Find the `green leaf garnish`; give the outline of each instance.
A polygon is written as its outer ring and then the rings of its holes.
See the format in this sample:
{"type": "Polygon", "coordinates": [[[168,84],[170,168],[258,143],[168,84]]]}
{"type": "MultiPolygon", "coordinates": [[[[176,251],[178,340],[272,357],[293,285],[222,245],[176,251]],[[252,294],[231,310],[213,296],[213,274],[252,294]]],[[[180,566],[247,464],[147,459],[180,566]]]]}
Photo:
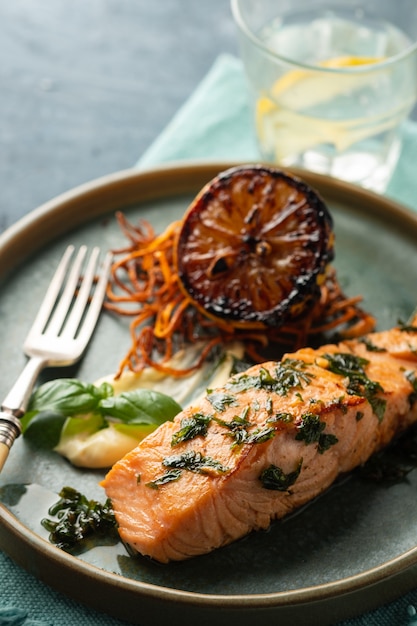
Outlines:
{"type": "Polygon", "coordinates": [[[281,468],[273,464],[269,465],[265,470],[263,470],[259,478],[264,488],[266,489],[278,491],[288,491],[291,486],[295,483],[300,473],[302,465],[302,459],[296,469],[292,472],[285,474],[281,468]]]}
{"type": "Polygon", "coordinates": [[[244,391],[251,388],[264,389],[275,392],[282,396],[286,396],[290,390],[295,388],[299,389],[304,386],[309,385],[314,375],[306,370],[308,366],[305,362],[295,359],[287,358],[276,366],[274,374],[265,368],[261,366],[258,376],[246,375],[244,374],[230,381],[226,387],[233,388],[235,392],[244,391]]]}
{"type": "Polygon", "coordinates": [[[182,469],[173,469],[167,471],[162,475],[156,479],[145,484],[148,487],[156,490],[160,488],[159,487],[174,481],[176,481],[181,477],[182,473],[182,469]]]}
{"type": "MultiPolygon", "coordinates": [[[[88,436],[99,430],[103,427],[103,418],[98,414],[93,413],[82,417],[67,417],[61,432],[61,439],[77,436],[81,434],[88,436]]],[[[39,417],[40,419],[44,413],[39,413],[39,417]]],[[[36,423],[40,420],[34,420],[33,424],[36,423]]]]}
{"type": "Polygon", "coordinates": [[[201,413],[197,413],[189,417],[183,418],[181,421],[181,428],[173,434],[171,441],[171,446],[174,446],[182,442],[193,439],[198,436],[205,436],[207,433],[208,427],[212,417],[201,413]]]}
{"type": "Polygon", "coordinates": [[[318,452],[321,454],[337,443],[338,439],[335,435],[322,433],[326,426],[325,422],[320,421],[319,416],[313,413],[306,413],[302,415],[302,421],[298,428],[298,431],[296,436],[296,440],[304,441],[306,445],[314,443],[318,443],[318,452]]]}
{"type": "Polygon", "coordinates": [[[386,349],[381,347],[376,346],[368,337],[364,337],[364,338],[359,339],[359,342],[363,343],[368,351],[373,352],[386,352],[386,349]]]}
{"type": "Polygon", "coordinates": [[[294,417],[291,413],[285,412],[278,412],[267,419],[267,423],[276,423],[278,422],[289,423],[293,422],[294,418],[294,417]]]}
{"type": "Polygon", "coordinates": [[[200,452],[192,450],[179,455],[174,455],[167,457],[163,460],[163,466],[171,468],[184,469],[193,472],[205,474],[206,473],[212,473],[211,470],[214,470],[219,473],[224,473],[228,471],[228,468],[224,466],[218,461],[210,457],[203,456],[200,452]]]}
{"type": "Polygon", "coordinates": [[[88,436],[109,425],[110,421],[117,426],[131,427],[127,434],[134,437],[139,428],[141,438],[167,420],[172,420],[181,410],[180,405],[170,397],[162,393],[148,389],[140,389],[114,396],[113,386],[106,382],[98,386],[73,379],[57,379],[41,385],[34,393],[31,398],[28,412],[22,417],[22,425],[24,436],[44,447],[54,448],[60,439],[84,434],[88,436]]]}
{"type": "Polygon", "coordinates": [[[403,331],[404,332],[417,332],[417,326],[414,325],[407,322],[405,322],[402,320],[398,320],[398,324],[399,330],[403,331]]]}
{"type": "Polygon", "coordinates": [[[25,435],[32,444],[41,449],[53,449],[59,442],[62,429],[67,419],[64,415],[51,411],[45,411],[39,414],[36,414],[36,418],[22,425],[25,435]]]}
{"type": "Polygon", "coordinates": [[[133,391],[121,393],[120,395],[107,397],[99,401],[97,409],[104,416],[114,418],[129,424],[152,424],[159,425],[166,421],[174,418],[181,410],[180,405],[170,397],[160,392],[148,389],[138,389],[133,391]]]}
{"type": "Polygon", "coordinates": [[[95,410],[100,401],[113,395],[113,388],[109,383],[104,383],[98,387],[92,384],[82,382],[76,379],[71,379],[66,378],[49,381],[38,387],[31,397],[27,412],[52,411],[68,416],[90,413],[95,410]]]}
{"type": "Polygon", "coordinates": [[[329,362],[329,370],[337,374],[348,378],[349,383],[347,387],[347,392],[351,395],[364,396],[371,406],[379,421],[382,421],[386,407],[386,399],[377,396],[378,393],[383,393],[384,389],[379,382],[370,380],[366,374],[364,368],[370,362],[366,359],[350,353],[336,353],[332,354],[324,354],[323,357],[329,362]]]}
{"type": "Polygon", "coordinates": [[[235,406],[237,403],[235,396],[221,392],[217,391],[207,390],[207,398],[212,406],[216,411],[221,412],[225,411],[228,406],[235,406]]]}
{"type": "Polygon", "coordinates": [[[264,427],[256,430],[251,433],[247,433],[247,437],[243,443],[257,444],[263,443],[271,439],[275,436],[275,432],[274,428],[268,427],[264,427]]]}

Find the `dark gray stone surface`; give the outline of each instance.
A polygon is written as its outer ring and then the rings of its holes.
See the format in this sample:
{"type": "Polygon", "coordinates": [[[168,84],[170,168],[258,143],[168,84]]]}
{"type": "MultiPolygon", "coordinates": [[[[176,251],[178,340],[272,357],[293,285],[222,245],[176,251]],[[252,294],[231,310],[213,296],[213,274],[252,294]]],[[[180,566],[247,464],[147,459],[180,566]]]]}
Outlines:
{"type": "Polygon", "coordinates": [[[237,51],[236,33],[228,0],[46,0],[13,0],[0,3],[0,231],[42,203],[75,186],[105,174],[132,166],[165,126],[202,79],[219,53],[237,51]]]}

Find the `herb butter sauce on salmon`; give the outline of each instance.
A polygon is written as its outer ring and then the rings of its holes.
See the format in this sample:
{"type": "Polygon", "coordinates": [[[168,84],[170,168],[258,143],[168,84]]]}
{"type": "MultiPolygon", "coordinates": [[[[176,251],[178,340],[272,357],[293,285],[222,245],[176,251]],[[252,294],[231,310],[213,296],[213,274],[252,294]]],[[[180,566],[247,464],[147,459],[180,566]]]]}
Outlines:
{"type": "Polygon", "coordinates": [[[162,425],[112,468],[102,483],[114,509],[121,539],[130,550],[164,563],[207,553],[242,537],[254,530],[266,529],[274,519],[282,518],[326,490],[338,476],[362,464],[374,453],[384,447],[397,435],[417,420],[417,318],[408,326],[370,334],[361,340],[352,340],[315,349],[306,348],[284,356],[280,362],[268,362],[231,377],[224,387],[207,391],[205,398],[162,425]]]}

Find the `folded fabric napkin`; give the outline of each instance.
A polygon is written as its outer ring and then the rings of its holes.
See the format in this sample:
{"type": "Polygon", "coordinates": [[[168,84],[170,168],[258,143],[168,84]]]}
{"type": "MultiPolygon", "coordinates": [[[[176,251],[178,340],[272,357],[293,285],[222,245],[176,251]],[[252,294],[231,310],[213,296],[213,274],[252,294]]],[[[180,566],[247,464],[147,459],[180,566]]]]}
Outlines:
{"type": "MultiPolygon", "coordinates": [[[[251,116],[248,103],[245,78],[240,60],[228,55],[221,55],[197,89],[158,138],[137,163],[137,167],[146,168],[169,162],[182,160],[243,161],[255,161],[260,158],[257,146],[251,130],[251,116]]],[[[46,586],[14,564],[8,557],[0,553],[0,626],[67,626],[72,623],[87,626],[121,626],[125,623],[84,607],[46,586]]],[[[415,174],[415,164],[417,160],[417,124],[408,121],[403,128],[403,150],[397,167],[387,191],[387,195],[417,210],[417,178],[415,174]]],[[[337,626],[417,626],[417,588],[396,601],[359,617],[345,621],[337,626]]]]}
{"type": "MultiPolygon", "coordinates": [[[[260,156],[253,130],[253,123],[248,98],[246,81],[241,61],[230,55],[221,55],[194,93],[178,112],[159,137],[142,156],[137,164],[141,169],[169,162],[185,160],[244,161],[260,160],[260,156]]],[[[397,166],[385,194],[417,211],[417,181],[416,174],[417,152],[417,122],[407,121],[402,126],[402,150],[397,166]]]]}

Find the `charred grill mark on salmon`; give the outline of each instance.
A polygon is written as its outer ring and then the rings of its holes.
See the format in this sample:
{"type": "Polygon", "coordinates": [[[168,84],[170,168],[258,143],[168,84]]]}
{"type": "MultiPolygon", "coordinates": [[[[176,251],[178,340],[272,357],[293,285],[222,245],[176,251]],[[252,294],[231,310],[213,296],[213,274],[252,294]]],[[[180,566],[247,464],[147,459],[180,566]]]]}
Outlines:
{"type": "Polygon", "coordinates": [[[386,446],[395,435],[417,421],[417,329],[412,326],[369,335],[363,339],[324,346],[317,350],[306,348],[284,357],[281,362],[269,362],[232,377],[222,389],[209,390],[203,401],[179,414],[172,422],[166,422],[112,468],[102,483],[112,501],[122,541],[135,551],[162,562],[186,559],[228,544],[254,530],[267,528],[272,520],[282,517],[314,498],[330,486],[338,476],[362,464],[375,452],[386,446]]]}

